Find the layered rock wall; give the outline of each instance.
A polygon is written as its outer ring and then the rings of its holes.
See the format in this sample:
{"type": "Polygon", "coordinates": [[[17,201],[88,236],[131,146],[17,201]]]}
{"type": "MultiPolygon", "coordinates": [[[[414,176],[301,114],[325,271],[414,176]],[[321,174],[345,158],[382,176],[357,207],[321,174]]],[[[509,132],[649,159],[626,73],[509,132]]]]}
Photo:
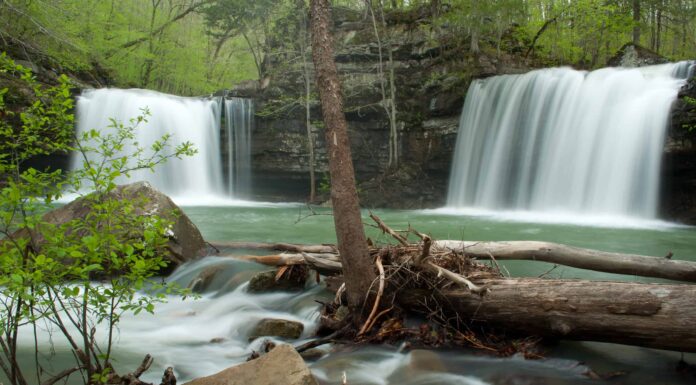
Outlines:
{"type": "MultiPolygon", "coordinates": [[[[531,69],[526,61],[510,53],[515,43],[507,42],[508,50],[497,55],[494,49],[474,55],[457,45],[440,40],[441,32],[435,31],[426,14],[388,14],[388,31],[381,34],[383,79],[380,75],[380,47],[376,39],[371,18],[359,12],[337,9],[334,13],[335,58],[341,76],[355,168],[363,206],[412,208],[433,207],[444,203],[460,112],[471,79],[506,73],[522,73],[531,69]],[[382,78],[389,96],[387,46],[392,47],[396,97],[399,167],[389,168],[389,119],[382,102],[383,98],[380,84],[382,78]]],[[[262,90],[242,87],[232,92],[239,96],[254,97],[258,113],[253,142],[252,157],[255,196],[262,199],[288,199],[305,200],[309,195],[309,164],[304,104],[305,86],[301,63],[289,67],[286,63],[300,60],[295,56],[272,55],[263,65],[270,74],[262,90]]],[[[314,99],[311,104],[312,131],[315,142],[317,178],[320,186],[327,186],[327,166],[320,107],[314,99]]],[[[311,92],[316,95],[315,80],[311,75],[311,92]]]]}

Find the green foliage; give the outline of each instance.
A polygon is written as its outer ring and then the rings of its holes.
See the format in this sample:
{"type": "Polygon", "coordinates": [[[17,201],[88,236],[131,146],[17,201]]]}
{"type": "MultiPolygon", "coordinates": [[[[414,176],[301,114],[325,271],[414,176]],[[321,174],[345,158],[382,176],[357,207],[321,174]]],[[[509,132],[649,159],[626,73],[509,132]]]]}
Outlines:
{"type": "Polygon", "coordinates": [[[205,20],[198,12],[211,1],[201,0],[145,1],[141,0],[52,0],[49,5],[44,1],[29,1],[8,0],[0,2],[0,33],[18,44],[37,48],[41,52],[29,52],[33,59],[39,59],[46,55],[56,59],[63,71],[90,71],[95,62],[108,69],[118,85],[155,89],[160,91],[184,95],[199,95],[230,86],[243,80],[256,78],[254,60],[241,36],[230,39],[217,51],[215,37],[206,34],[205,20]]]}
{"type": "Polygon", "coordinates": [[[329,173],[324,172],[322,176],[321,180],[319,181],[318,192],[322,194],[329,194],[331,190],[331,184],[330,177],[329,173]]]}
{"type": "MultiPolygon", "coordinates": [[[[26,325],[35,331],[40,321],[61,333],[72,349],[85,383],[102,383],[113,375],[111,356],[114,329],[124,313],[151,312],[167,292],[184,293],[174,288],[163,290],[150,279],[168,264],[163,258],[171,222],[153,215],[145,215],[140,211],[146,199],[117,199],[116,179],[134,170],[154,167],[170,158],[187,156],[196,153],[189,142],[172,148],[166,136],[148,148],[139,148],[131,154],[123,154],[123,148],[136,145],[134,131],[146,116],[136,118],[126,125],[113,121],[113,134],[102,134],[94,129],[74,138],[72,107],[68,81],[64,76],[56,87],[40,88],[32,73],[1,54],[0,72],[19,78],[33,90],[36,101],[21,111],[9,111],[4,104],[5,89],[0,91],[0,114],[8,118],[0,121],[0,173],[3,177],[0,189],[0,232],[4,237],[0,244],[0,366],[12,385],[32,383],[17,363],[18,335],[31,331],[20,327],[26,325]],[[91,208],[84,217],[58,223],[43,215],[64,190],[82,195],[82,204],[91,208]],[[35,156],[50,154],[58,151],[76,151],[82,155],[82,168],[73,172],[40,170],[25,165],[35,156]],[[106,342],[101,344],[94,332],[97,328],[107,330],[106,342]],[[92,193],[84,194],[86,185],[92,193]]],[[[36,361],[36,383],[47,380],[36,361]]]]}
{"type": "MultiPolygon", "coordinates": [[[[298,51],[293,45],[303,40],[297,21],[306,16],[306,0],[259,1],[245,0],[105,0],[64,0],[44,1],[4,0],[0,3],[0,43],[23,48],[18,52],[28,52],[34,62],[48,56],[57,59],[58,67],[65,71],[90,70],[95,62],[110,70],[118,86],[134,86],[185,95],[197,95],[232,86],[244,80],[286,75],[281,68],[267,68],[270,61],[276,66],[285,60],[291,66],[297,56],[288,50],[298,51]]],[[[689,59],[696,55],[696,7],[692,1],[680,0],[642,1],[638,23],[633,21],[632,0],[488,0],[410,1],[396,0],[382,3],[388,13],[410,15],[413,23],[433,34],[447,47],[464,53],[468,49],[486,51],[523,53],[538,33],[534,52],[550,64],[570,64],[589,68],[601,66],[624,44],[632,39],[633,26],[641,29],[641,44],[674,60],[689,59]]],[[[336,17],[358,22],[366,16],[364,0],[332,1],[336,17]]],[[[368,37],[370,33],[358,32],[358,36],[368,37]]]]}
{"type": "MultiPolygon", "coordinates": [[[[686,96],[683,99],[686,103],[696,108],[696,98],[694,98],[686,96]]],[[[687,125],[685,128],[690,132],[696,131],[696,124],[687,125]]]]}

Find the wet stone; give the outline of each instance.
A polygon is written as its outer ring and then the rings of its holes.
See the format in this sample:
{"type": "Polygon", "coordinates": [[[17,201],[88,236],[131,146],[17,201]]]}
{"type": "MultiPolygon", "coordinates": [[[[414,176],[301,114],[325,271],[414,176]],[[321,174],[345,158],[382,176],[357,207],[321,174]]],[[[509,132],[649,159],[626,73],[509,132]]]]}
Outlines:
{"type": "Polygon", "coordinates": [[[303,289],[308,276],[308,269],[300,269],[298,265],[298,268],[293,268],[278,279],[276,280],[277,270],[271,270],[258,273],[252,277],[249,282],[248,291],[254,293],[260,293],[274,291],[299,291],[303,289]]]}
{"type": "Polygon", "coordinates": [[[296,339],[300,337],[304,329],[304,325],[299,322],[280,319],[275,319],[267,318],[261,320],[254,329],[249,336],[250,340],[263,336],[272,336],[290,339],[296,339]]]}

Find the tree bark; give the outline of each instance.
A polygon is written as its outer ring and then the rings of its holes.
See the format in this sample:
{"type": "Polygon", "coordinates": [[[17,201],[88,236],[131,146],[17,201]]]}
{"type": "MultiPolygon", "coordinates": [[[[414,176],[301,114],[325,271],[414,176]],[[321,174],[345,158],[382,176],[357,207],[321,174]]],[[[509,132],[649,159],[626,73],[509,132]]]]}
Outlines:
{"type": "Polygon", "coordinates": [[[307,12],[306,5],[304,0],[298,0],[296,6],[302,13],[299,23],[301,32],[299,37],[300,53],[302,60],[302,71],[305,89],[305,96],[304,100],[305,112],[305,121],[307,140],[307,148],[309,157],[308,162],[310,181],[310,187],[309,202],[314,203],[316,199],[315,155],[314,146],[314,137],[312,133],[311,114],[311,76],[310,65],[307,58],[309,40],[310,38],[307,28],[307,12]]]}
{"type": "Polygon", "coordinates": [[[447,248],[458,251],[479,259],[490,259],[492,255],[497,260],[533,260],[554,263],[584,269],[620,274],[635,275],[684,281],[696,282],[696,263],[688,261],[672,260],[665,257],[652,257],[639,255],[615,253],[574,247],[555,243],[531,241],[485,242],[463,241],[448,241],[443,240],[435,242],[435,246],[447,248]]]}
{"type": "Polygon", "coordinates": [[[357,314],[376,276],[372,265],[362,224],[356,187],[346,120],[343,111],[343,103],[338,75],[333,54],[333,43],[329,28],[330,24],[330,12],[328,0],[311,0],[312,56],[316,72],[317,84],[321,101],[323,118],[326,126],[326,139],[331,181],[331,199],[333,207],[337,242],[346,280],[346,290],[349,307],[357,314]]]}
{"type": "MultiPolygon", "coordinates": [[[[696,285],[668,285],[616,282],[601,282],[581,280],[554,280],[526,278],[481,280],[476,282],[490,287],[490,292],[484,296],[474,295],[464,290],[455,290],[442,293],[443,302],[448,304],[448,311],[456,312],[463,321],[499,327],[528,335],[575,340],[583,340],[619,343],[686,352],[696,352],[696,307],[693,302],[696,297],[696,285]]],[[[430,312],[423,299],[433,296],[431,292],[414,291],[400,294],[397,298],[404,306],[430,312]]]]}

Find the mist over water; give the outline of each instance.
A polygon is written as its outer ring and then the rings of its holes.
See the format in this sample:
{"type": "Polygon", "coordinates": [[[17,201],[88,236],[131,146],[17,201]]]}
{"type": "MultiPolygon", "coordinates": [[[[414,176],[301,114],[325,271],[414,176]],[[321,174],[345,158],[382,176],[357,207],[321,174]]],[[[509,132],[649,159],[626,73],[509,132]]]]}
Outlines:
{"type": "Polygon", "coordinates": [[[692,67],[689,62],[631,69],[607,68],[591,72],[578,71],[568,68],[539,69],[523,75],[507,75],[474,81],[469,88],[461,117],[448,194],[447,208],[504,211],[529,211],[571,217],[579,214],[600,217],[624,217],[650,219],[656,218],[663,144],[671,105],[692,67]]]}

